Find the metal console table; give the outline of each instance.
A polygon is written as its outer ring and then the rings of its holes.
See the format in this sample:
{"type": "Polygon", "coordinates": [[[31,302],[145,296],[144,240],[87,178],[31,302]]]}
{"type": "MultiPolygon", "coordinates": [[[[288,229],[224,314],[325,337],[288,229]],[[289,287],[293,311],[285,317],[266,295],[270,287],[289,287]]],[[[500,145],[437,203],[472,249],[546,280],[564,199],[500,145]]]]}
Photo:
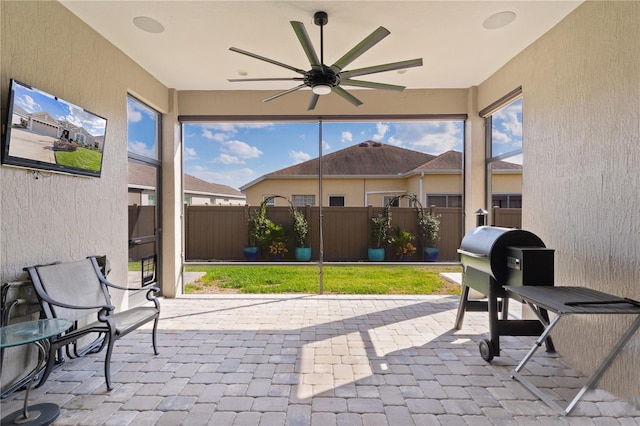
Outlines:
{"type": "Polygon", "coordinates": [[[506,290],[516,295],[532,308],[538,319],[544,324],[545,329],[533,346],[511,374],[511,377],[517,379],[530,391],[541,399],[549,406],[565,416],[572,412],[580,398],[589,390],[594,387],[622,349],[640,327],[640,302],[631,299],[623,298],[583,287],[550,287],[546,286],[522,287],[504,286],[506,290]],[[587,314],[619,314],[636,315],[635,319],[604,359],[591,377],[565,409],[559,405],[551,398],[519,373],[528,361],[549,335],[560,320],[567,315],[584,315],[587,314]],[[557,314],[551,321],[546,320],[541,314],[543,309],[557,314]]]}
{"type": "Polygon", "coordinates": [[[72,326],[72,322],[65,319],[43,319],[13,324],[0,328],[0,348],[6,348],[34,343],[38,349],[38,363],[32,374],[26,391],[23,409],[15,412],[1,419],[2,425],[16,424],[23,425],[50,425],[59,415],[60,409],[58,405],[51,403],[45,403],[28,406],[28,399],[30,390],[37,372],[41,369],[48,352],[49,338],[63,332],[72,326]]]}

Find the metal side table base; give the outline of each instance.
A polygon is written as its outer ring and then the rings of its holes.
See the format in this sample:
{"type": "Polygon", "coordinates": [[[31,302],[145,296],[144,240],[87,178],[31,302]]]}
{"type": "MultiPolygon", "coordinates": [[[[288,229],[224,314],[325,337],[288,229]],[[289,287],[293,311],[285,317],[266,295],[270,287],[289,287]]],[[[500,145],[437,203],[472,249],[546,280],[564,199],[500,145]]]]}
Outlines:
{"type": "Polygon", "coordinates": [[[530,306],[545,328],[543,332],[526,355],[512,372],[511,377],[517,380],[536,396],[561,415],[566,416],[572,412],[583,395],[589,390],[594,388],[600,379],[627,343],[635,334],[640,327],[640,306],[636,302],[588,289],[572,287],[560,287],[516,288],[504,287],[508,290],[518,294],[523,297],[525,303],[530,306]],[[563,317],[574,314],[625,314],[636,315],[635,319],[606,356],[593,374],[570,402],[563,408],[547,394],[537,387],[526,378],[519,373],[541,345],[549,336],[552,330],[563,317]],[[541,308],[549,309],[557,315],[550,323],[541,314],[541,308]]]}
{"type": "Polygon", "coordinates": [[[60,413],[60,409],[58,405],[51,403],[43,403],[29,406],[28,416],[26,419],[24,416],[23,410],[18,410],[2,419],[2,426],[15,424],[20,425],[42,425],[44,426],[52,424],[58,417],[60,413]]]}
{"type": "Polygon", "coordinates": [[[36,376],[41,369],[47,356],[49,345],[49,337],[62,333],[72,325],[70,321],[62,319],[45,319],[20,323],[0,328],[0,346],[9,347],[32,343],[38,348],[38,362],[33,371],[25,393],[23,408],[14,412],[7,416],[2,418],[0,424],[4,426],[15,425],[33,425],[46,426],[52,424],[58,417],[60,413],[59,405],[52,403],[44,403],[28,406],[29,394],[36,376]]]}

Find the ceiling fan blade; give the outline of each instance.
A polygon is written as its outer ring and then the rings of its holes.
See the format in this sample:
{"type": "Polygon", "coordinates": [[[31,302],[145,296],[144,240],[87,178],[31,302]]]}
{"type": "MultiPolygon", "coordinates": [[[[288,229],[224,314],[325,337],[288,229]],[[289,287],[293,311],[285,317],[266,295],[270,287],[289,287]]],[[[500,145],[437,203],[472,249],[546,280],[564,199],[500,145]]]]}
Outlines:
{"type": "Polygon", "coordinates": [[[232,46],[229,50],[248,56],[267,62],[271,63],[275,65],[283,67],[303,75],[305,74],[305,71],[294,67],[259,55],[246,51],[233,47],[232,46]]]}
{"type": "Polygon", "coordinates": [[[342,79],[340,83],[342,85],[355,86],[367,88],[389,90],[402,92],[405,88],[404,86],[394,85],[382,83],[372,82],[357,80],[346,79],[342,79]]]}
{"type": "Polygon", "coordinates": [[[362,102],[354,96],[345,90],[338,86],[334,86],[336,87],[333,87],[332,91],[343,98],[348,101],[355,106],[358,106],[362,104],[362,102]]]}
{"type": "Polygon", "coordinates": [[[372,47],[391,33],[385,28],[381,26],[343,56],[330,67],[336,72],[340,72],[345,67],[372,47]]]}
{"type": "Polygon", "coordinates": [[[307,110],[309,111],[314,110],[316,105],[319,98],[319,95],[313,93],[308,106],[307,110]]]}
{"type": "Polygon", "coordinates": [[[422,58],[416,59],[403,61],[392,63],[385,64],[363,68],[341,72],[340,75],[342,79],[348,79],[352,77],[388,71],[408,68],[422,66],[423,62],[422,58]]]}
{"type": "Polygon", "coordinates": [[[308,34],[304,25],[300,22],[294,21],[290,21],[291,24],[296,34],[309,61],[312,68],[319,68],[321,64],[316,52],[312,44],[308,34]]]}
{"type": "Polygon", "coordinates": [[[302,77],[290,77],[288,78],[249,78],[233,79],[229,79],[226,81],[231,82],[235,82],[268,81],[302,81],[305,79],[302,77]]]}
{"type": "Polygon", "coordinates": [[[298,90],[307,86],[306,84],[302,84],[293,88],[277,94],[272,96],[262,100],[264,101],[262,102],[268,102],[272,100],[282,96],[298,90]]]}

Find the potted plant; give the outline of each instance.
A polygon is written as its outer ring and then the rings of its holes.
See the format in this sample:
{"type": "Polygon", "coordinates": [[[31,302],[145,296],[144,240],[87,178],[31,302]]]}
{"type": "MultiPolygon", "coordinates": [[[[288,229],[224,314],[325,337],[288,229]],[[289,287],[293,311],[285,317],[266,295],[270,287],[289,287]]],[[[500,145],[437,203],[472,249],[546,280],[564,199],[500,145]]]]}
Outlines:
{"type": "Polygon", "coordinates": [[[377,217],[371,217],[371,246],[368,250],[368,257],[370,261],[383,261],[385,256],[385,250],[384,245],[386,244],[391,221],[391,212],[386,209],[384,215],[379,214],[377,217]]]}
{"type": "Polygon", "coordinates": [[[276,224],[269,220],[268,226],[263,239],[268,242],[268,248],[272,259],[278,261],[283,259],[288,250],[286,246],[287,233],[282,225],[276,224]]]}
{"type": "Polygon", "coordinates": [[[295,257],[297,261],[309,261],[311,257],[311,248],[309,245],[309,229],[308,222],[304,214],[292,206],[292,211],[293,221],[292,228],[294,235],[296,247],[295,248],[295,257]]]}
{"type": "Polygon", "coordinates": [[[398,226],[394,230],[389,239],[389,243],[395,248],[395,253],[400,260],[408,260],[416,251],[416,247],[412,243],[413,240],[415,240],[415,236],[411,233],[405,230],[398,226]]]}
{"type": "Polygon", "coordinates": [[[439,243],[440,219],[441,215],[437,215],[431,212],[421,209],[418,213],[418,228],[423,248],[423,259],[427,261],[436,261],[439,254],[438,241],[439,243]]]}
{"type": "Polygon", "coordinates": [[[247,244],[243,251],[245,260],[250,261],[258,260],[260,243],[263,238],[262,237],[268,226],[268,219],[266,218],[264,209],[260,208],[259,209],[251,208],[247,205],[245,210],[247,219],[247,244]]]}

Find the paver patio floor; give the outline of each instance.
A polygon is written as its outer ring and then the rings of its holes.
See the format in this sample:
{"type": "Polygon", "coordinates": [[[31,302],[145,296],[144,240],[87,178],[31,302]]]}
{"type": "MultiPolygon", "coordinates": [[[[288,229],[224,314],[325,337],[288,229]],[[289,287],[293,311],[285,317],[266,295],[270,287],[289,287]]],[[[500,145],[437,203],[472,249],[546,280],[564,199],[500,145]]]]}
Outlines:
{"type": "MultiPolygon", "coordinates": [[[[154,357],[151,345],[150,327],[145,327],[117,341],[112,361],[113,391],[106,391],[102,369],[103,353],[68,361],[52,374],[45,385],[31,392],[30,403],[55,402],[62,407],[56,425],[385,425],[482,425],[575,424],[640,425],[640,411],[599,389],[587,393],[570,416],[560,417],[509,375],[533,343],[533,337],[501,337],[502,354],[489,364],[480,357],[477,342],[489,332],[486,313],[467,312],[462,330],[452,330],[459,298],[450,296],[206,295],[163,300],[158,339],[160,354],[154,357]]],[[[562,358],[540,350],[527,365],[526,374],[532,374],[531,380],[563,402],[571,399],[587,379],[564,364],[562,358]]],[[[20,407],[25,392],[19,392],[1,402],[4,416],[20,407]]]]}

